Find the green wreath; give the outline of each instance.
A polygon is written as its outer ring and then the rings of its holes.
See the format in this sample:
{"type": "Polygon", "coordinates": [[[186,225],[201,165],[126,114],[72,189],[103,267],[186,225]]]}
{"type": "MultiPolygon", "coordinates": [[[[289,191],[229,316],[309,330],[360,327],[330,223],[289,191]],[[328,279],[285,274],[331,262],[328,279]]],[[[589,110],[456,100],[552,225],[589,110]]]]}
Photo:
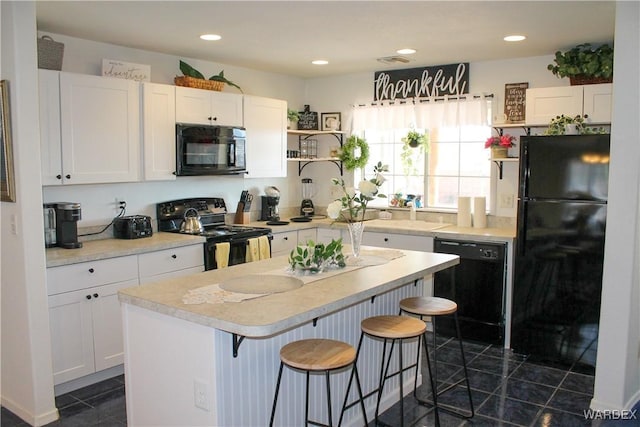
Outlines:
{"type": "Polygon", "coordinates": [[[362,168],[366,166],[369,158],[369,146],[365,140],[354,135],[353,135],[348,138],[341,151],[340,158],[347,170],[354,170],[357,168],[362,168]],[[356,148],[360,148],[360,156],[356,158],[354,155],[356,148]]]}

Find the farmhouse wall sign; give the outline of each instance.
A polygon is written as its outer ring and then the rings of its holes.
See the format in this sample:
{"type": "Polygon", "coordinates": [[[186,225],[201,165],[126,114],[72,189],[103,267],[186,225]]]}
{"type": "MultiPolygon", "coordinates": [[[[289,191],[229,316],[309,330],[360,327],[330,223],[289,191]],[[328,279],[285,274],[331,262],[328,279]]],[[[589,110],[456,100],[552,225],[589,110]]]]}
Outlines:
{"type": "Polygon", "coordinates": [[[299,111],[298,130],[318,130],[319,128],[318,117],[318,113],[310,111],[310,105],[304,105],[304,111],[300,112],[299,111]]]}
{"type": "Polygon", "coordinates": [[[509,83],[505,85],[505,102],[504,109],[505,119],[507,123],[525,123],[526,91],[529,85],[527,83],[509,83]]]}
{"type": "Polygon", "coordinates": [[[419,97],[434,97],[465,94],[469,92],[469,63],[459,63],[444,65],[388,71],[379,71],[374,73],[374,101],[401,99],[419,97]]]}

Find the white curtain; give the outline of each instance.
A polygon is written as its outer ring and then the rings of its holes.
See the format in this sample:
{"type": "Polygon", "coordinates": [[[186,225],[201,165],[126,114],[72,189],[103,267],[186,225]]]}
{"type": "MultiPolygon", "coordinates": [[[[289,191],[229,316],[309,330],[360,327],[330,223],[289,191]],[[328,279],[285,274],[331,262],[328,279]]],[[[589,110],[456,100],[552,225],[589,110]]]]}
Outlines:
{"type": "Polygon", "coordinates": [[[484,95],[468,96],[462,99],[450,100],[446,98],[437,100],[431,99],[410,101],[402,104],[395,104],[364,106],[354,107],[352,119],[352,131],[357,132],[367,129],[375,129],[379,130],[411,128],[428,129],[432,128],[466,126],[489,126],[491,121],[489,103],[488,99],[484,95]]]}

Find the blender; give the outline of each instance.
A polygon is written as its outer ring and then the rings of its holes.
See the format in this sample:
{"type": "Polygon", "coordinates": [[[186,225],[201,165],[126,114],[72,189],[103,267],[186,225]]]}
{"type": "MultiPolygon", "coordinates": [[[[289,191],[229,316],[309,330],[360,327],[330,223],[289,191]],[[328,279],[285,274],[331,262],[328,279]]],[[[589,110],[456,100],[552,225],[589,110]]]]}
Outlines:
{"type": "Polygon", "coordinates": [[[311,178],[302,178],[302,195],[303,199],[301,205],[300,214],[306,217],[312,217],[315,212],[313,203],[311,199],[314,195],[314,186],[311,178]]]}

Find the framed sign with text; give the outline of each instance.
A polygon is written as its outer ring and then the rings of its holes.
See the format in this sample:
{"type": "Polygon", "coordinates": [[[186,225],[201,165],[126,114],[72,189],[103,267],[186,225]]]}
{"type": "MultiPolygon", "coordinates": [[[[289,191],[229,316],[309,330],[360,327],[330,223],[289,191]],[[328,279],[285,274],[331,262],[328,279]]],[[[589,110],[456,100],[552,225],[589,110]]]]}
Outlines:
{"type": "Polygon", "coordinates": [[[526,94],[526,91],[529,85],[528,83],[509,83],[505,85],[505,95],[504,114],[506,123],[525,123],[526,94]]]}
{"type": "Polygon", "coordinates": [[[453,64],[398,70],[374,72],[374,101],[401,99],[419,97],[438,97],[448,95],[457,95],[469,93],[469,63],[464,63],[453,64]]]}

